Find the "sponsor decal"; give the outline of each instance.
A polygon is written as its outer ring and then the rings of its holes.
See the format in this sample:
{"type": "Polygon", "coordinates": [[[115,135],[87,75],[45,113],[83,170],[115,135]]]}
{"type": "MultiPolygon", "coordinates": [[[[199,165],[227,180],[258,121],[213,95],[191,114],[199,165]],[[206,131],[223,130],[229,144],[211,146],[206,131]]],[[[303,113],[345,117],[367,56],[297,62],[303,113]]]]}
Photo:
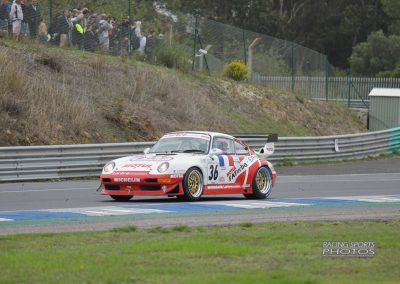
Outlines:
{"type": "Polygon", "coordinates": [[[182,174],[174,174],[169,177],[171,178],[183,178],[184,175],[182,174]]]}
{"type": "Polygon", "coordinates": [[[168,138],[181,137],[194,138],[198,138],[203,139],[208,141],[212,139],[211,138],[209,135],[193,133],[172,133],[170,134],[165,135],[160,139],[168,138]]]}
{"type": "Polygon", "coordinates": [[[241,186],[239,185],[211,185],[207,187],[209,188],[207,189],[232,189],[241,188],[241,186]]]}
{"type": "Polygon", "coordinates": [[[140,182],[140,178],[114,178],[114,182],[123,183],[136,183],[140,182]]]}
{"type": "Polygon", "coordinates": [[[248,164],[247,163],[243,163],[243,165],[242,163],[238,169],[234,168],[232,172],[232,170],[230,171],[231,173],[227,175],[229,176],[228,177],[229,181],[232,181],[233,180],[245,170],[248,166],[248,164]]]}
{"type": "Polygon", "coordinates": [[[150,164],[125,164],[127,165],[123,165],[122,168],[130,168],[134,169],[139,168],[150,168],[153,166],[150,164]]]}
{"type": "Polygon", "coordinates": [[[173,160],[173,157],[169,156],[161,155],[156,155],[152,156],[149,155],[145,156],[136,156],[129,160],[132,161],[164,161],[168,161],[173,160]]]}
{"type": "Polygon", "coordinates": [[[228,171],[227,176],[233,175],[232,174],[236,169],[236,167],[232,167],[234,168],[230,168],[232,169],[228,171]]]}
{"type": "Polygon", "coordinates": [[[255,160],[257,160],[257,157],[255,156],[249,156],[241,162],[239,167],[238,168],[234,167],[227,173],[228,179],[230,182],[234,180],[244,171],[250,166],[252,165],[255,160]]]}
{"type": "Polygon", "coordinates": [[[132,175],[132,172],[126,171],[117,171],[113,172],[113,175],[132,175]]]}

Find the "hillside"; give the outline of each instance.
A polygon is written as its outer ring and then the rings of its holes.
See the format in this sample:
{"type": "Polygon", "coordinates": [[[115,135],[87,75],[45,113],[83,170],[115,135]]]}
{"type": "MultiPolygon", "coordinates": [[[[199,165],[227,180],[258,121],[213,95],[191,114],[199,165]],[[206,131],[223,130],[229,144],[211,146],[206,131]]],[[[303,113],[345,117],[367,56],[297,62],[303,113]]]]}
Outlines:
{"type": "Polygon", "coordinates": [[[0,146],[117,142],[154,140],[167,131],[180,130],[208,130],[232,133],[258,132],[267,133],[273,132],[283,136],[327,135],[351,133],[366,131],[356,117],[342,105],[314,101],[280,91],[238,83],[222,78],[211,78],[203,75],[189,74],[123,58],[41,46],[31,42],[21,43],[0,39],[0,146]]]}

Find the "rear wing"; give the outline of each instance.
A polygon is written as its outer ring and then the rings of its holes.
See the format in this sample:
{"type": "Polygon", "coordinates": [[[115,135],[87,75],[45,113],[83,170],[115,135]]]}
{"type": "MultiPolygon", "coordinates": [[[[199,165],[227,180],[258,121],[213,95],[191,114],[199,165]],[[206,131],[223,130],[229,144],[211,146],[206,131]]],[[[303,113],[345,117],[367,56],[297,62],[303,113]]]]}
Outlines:
{"type": "Polygon", "coordinates": [[[250,133],[252,134],[230,134],[236,138],[243,140],[248,139],[265,139],[267,143],[268,142],[278,142],[278,134],[256,134],[250,133]]]}
{"type": "Polygon", "coordinates": [[[266,141],[266,144],[261,148],[257,151],[255,151],[255,154],[261,159],[266,159],[266,158],[274,153],[274,142],[278,142],[278,134],[238,134],[236,135],[232,135],[235,137],[242,140],[249,140],[245,142],[247,142],[253,140],[251,139],[258,140],[262,140],[266,141]]]}

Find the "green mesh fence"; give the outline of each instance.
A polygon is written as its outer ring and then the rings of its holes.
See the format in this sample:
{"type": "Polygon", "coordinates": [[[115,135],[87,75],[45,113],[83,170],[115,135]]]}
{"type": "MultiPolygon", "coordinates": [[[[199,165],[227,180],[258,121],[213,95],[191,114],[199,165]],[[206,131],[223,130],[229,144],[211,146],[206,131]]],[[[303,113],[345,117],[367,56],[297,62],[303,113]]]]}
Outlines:
{"type": "MultiPolygon", "coordinates": [[[[100,51],[116,55],[134,56],[138,59],[188,72],[205,72],[211,75],[222,75],[225,65],[234,60],[240,60],[247,64],[250,70],[248,82],[286,90],[314,98],[326,100],[342,100],[350,106],[352,101],[359,101],[365,106],[369,90],[380,83],[371,80],[363,81],[352,77],[350,72],[340,72],[330,65],[325,55],[295,43],[231,26],[192,15],[180,15],[176,18],[158,14],[152,5],[145,1],[121,0],[108,1],[49,0],[39,1],[41,17],[47,25],[48,35],[38,33],[37,38],[44,43],[69,47],[94,52],[100,51]],[[66,8],[70,11],[67,13],[68,23],[63,20],[63,12],[66,8]],[[141,23],[140,30],[136,23],[138,19],[141,23]],[[89,9],[84,13],[83,8],[89,9]],[[145,37],[145,42],[140,40],[145,37]]],[[[25,32],[29,34],[29,29],[25,28],[25,32]]]]}
{"type": "Polygon", "coordinates": [[[206,70],[212,74],[222,74],[224,66],[232,60],[241,60],[249,66],[250,70],[250,76],[249,81],[279,88],[288,89],[295,92],[305,93],[305,89],[309,89],[307,93],[314,94],[319,98],[326,93],[326,75],[328,74],[330,66],[325,55],[291,42],[265,35],[237,28],[210,20],[197,18],[189,24],[194,24],[193,30],[198,32],[192,36],[196,39],[196,44],[195,63],[192,65],[194,70],[202,71],[206,70]],[[314,82],[320,82],[319,87],[314,82]],[[202,53],[200,49],[208,51],[202,53]]]}

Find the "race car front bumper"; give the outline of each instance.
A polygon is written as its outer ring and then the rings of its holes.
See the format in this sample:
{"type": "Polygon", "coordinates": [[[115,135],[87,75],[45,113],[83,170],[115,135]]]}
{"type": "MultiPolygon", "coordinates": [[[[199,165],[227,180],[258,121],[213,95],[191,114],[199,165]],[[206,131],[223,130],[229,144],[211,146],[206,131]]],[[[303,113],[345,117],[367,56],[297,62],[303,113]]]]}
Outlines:
{"type": "Polygon", "coordinates": [[[173,175],[150,175],[146,173],[144,174],[137,174],[118,176],[111,174],[105,174],[101,175],[100,180],[103,187],[101,193],[104,195],[183,195],[182,182],[183,176],[173,175]]]}

